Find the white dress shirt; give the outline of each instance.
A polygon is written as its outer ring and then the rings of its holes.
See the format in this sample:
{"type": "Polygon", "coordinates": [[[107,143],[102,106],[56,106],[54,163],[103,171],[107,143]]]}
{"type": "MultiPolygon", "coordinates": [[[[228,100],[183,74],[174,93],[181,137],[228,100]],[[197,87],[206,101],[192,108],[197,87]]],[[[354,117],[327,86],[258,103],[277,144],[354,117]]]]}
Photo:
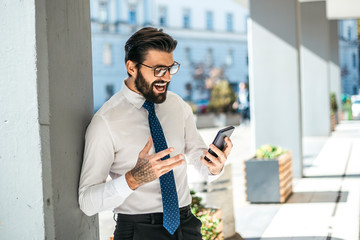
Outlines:
{"type": "MultiPolygon", "coordinates": [[[[132,169],[137,163],[139,152],[143,149],[151,135],[148,120],[148,112],[142,106],[145,101],[144,97],[130,90],[124,83],[121,90],[108,100],[94,116],[86,132],[84,156],[79,189],[79,201],[80,207],[84,213],[90,216],[104,210],[112,210],[116,213],[133,214],[163,212],[160,184],[159,179],[145,184],[134,190],[130,189],[125,178],[125,174],[132,169]],[[105,182],[109,174],[112,180],[105,182]]],[[[173,170],[175,179],[179,203],[179,207],[187,206],[192,202],[187,179],[187,163],[191,163],[207,181],[215,180],[219,175],[212,175],[206,166],[202,164],[200,158],[207,147],[197,131],[191,108],[177,95],[168,91],[165,102],[155,105],[156,114],[162,126],[168,147],[173,147],[174,151],[170,155],[171,157],[181,153],[185,156],[186,162],[173,170]]],[[[149,154],[155,153],[153,145],[149,154]]]]}

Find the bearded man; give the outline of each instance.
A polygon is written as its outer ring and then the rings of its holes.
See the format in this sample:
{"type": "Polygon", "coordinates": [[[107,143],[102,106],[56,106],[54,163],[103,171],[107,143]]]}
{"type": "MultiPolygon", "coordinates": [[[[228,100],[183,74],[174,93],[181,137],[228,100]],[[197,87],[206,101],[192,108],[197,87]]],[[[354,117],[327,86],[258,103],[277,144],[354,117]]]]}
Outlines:
{"type": "Polygon", "coordinates": [[[86,132],[84,156],[79,189],[79,202],[81,210],[89,216],[105,210],[113,210],[116,218],[115,240],[124,239],[152,239],[202,240],[200,231],[201,223],[192,213],[190,207],[191,197],[187,179],[187,163],[191,163],[208,182],[214,180],[220,175],[232,147],[231,139],[225,138],[226,146],[222,152],[213,145],[208,146],[219,156],[215,157],[208,153],[206,145],[197,131],[191,108],[177,95],[168,90],[171,79],[179,70],[180,64],[173,59],[173,53],[178,42],[161,30],[147,27],[139,30],[128,39],[125,46],[125,60],[128,78],[124,80],[122,89],[106,102],[94,116],[86,132]],[[111,181],[105,181],[110,174],[111,181]],[[205,156],[211,160],[206,162],[205,156]]]}

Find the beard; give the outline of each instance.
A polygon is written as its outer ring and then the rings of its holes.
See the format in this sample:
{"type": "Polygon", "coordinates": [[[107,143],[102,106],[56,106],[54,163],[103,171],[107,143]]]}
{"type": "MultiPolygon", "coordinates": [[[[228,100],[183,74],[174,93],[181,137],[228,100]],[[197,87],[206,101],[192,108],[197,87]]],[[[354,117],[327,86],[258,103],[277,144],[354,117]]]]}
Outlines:
{"type": "Polygon", "coordinates": [[[153,89],[154,89],[154,85],[160,83],[165,83],[165,81],[159,80],[154,81],[150,84],[148,84],[143,76],[139,70],[138,71],[137,76],[135,79],[135,85],[138,91],[144,96],[146,100],[159,104],[159,103],[163,103],[166,99],[167,90],[170,83],[171,82],[167,82],[165,92],[163,93],[156,94],[153,89]]]}

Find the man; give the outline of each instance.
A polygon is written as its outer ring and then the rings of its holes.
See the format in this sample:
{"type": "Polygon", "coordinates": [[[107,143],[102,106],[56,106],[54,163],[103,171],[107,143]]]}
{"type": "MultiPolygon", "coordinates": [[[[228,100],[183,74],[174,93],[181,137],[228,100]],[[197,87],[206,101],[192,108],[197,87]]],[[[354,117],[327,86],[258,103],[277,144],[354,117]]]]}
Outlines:
{"type": "Polygon", "coordinates": [[[213,145],[209,146],[218,156],[217,158],[209,154],[206,146],[197,131],[191,109],[180,97],[173,93],[167,91],[172,76],[178,72],[180,64],[174,61],[173,52],[176,47],[177,43],[173,38],[159,30],[147,27],[140,30],[130,37],[125,46],[125,57],[126,67],[129,77],[125,80],[121,90],[105,103],[101,109],[94,116],[87,130],[83,164],[79,189],[79,199],[80,207],[85,214],[92,215],[104,210],[114,209],[117,219],[117,224],[113,239],[184,239],[188,240],[201,238],[200,230],[201,222],[191,214],[190,208],[191,198],[187,180],[185,159],[194,165],[199,172],[209,181],[216,179],[221,172],[232,147],[230,139],[226,138],[226,146],[223,153],[213,145]],[[113,180],[105,182],[109,174],[113,180]],[[204,156],[208,157],[212,162],[205,161],[204,156]]]}

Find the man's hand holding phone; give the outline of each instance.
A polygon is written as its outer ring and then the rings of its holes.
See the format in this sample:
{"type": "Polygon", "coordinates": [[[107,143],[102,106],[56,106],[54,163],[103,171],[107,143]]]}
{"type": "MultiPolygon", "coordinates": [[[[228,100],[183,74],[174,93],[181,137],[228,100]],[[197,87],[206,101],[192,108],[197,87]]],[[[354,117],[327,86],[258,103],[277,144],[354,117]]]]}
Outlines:
{"type": "Polygon", "coordinates": [[[219,131],[212,144],[210,144],[209,149],[208,151],[204,151],[204,156],[201,157],[201,160],[204,165],[207,166],[211,174],[215,175],[219,174],[222,170],[229,154],[233,146],[233,145],[229,137],[232,133],[234,131],[234,127],[230,126],[219,131]]]}

